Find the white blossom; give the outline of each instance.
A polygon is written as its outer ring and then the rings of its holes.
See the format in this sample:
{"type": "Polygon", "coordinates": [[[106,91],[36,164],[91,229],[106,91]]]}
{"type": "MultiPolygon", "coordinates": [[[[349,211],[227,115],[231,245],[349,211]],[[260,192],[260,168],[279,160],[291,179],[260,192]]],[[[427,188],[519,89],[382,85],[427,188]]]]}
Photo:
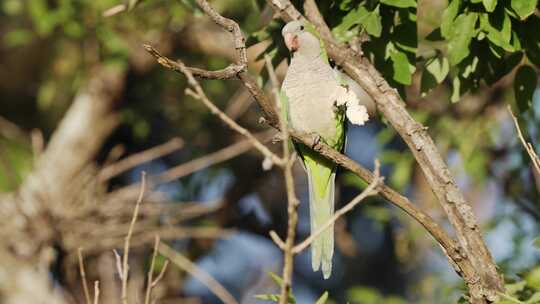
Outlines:
{"type": "Polygon", "coordinates": [[[357,96],[354,92],[347,87],[343,86],[339,86],[335,96],[335,105],[339,107],[345,105],[346,107],[346,115],[350,122],[357,125],[364,125],[369,119],[367,108],[363,105],[361,105],[357,96]]]}
{"type": "Polygon", "coordinates": [[[347,102],[347,106],[346,115],[350,122],[357,125],[363,125],[369,120],[369,116],[367,110],[367,108],[363,105],[359,104],[358,100],[353,102],[347,102]]]}

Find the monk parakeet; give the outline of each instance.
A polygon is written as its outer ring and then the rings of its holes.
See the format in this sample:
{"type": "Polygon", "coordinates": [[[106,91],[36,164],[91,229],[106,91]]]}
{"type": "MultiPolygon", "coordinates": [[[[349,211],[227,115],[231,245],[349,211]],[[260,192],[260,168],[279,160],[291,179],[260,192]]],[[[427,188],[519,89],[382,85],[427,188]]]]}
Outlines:
{"type": "MultiPolygon", "coordinates": [[[[281,111],[290,127],[299,131],[317,135],[320,140],[339,151],[344,151],[346,138],[346,128],[345,113],[353,123],[362,124],[367,120],[367,112],[365,107],[360,105],[354,93],[350,92],[346,86],[341,85],[336,73],[329,64],[324,45],[313,25],[307,22],[293,21],[285,25],[282,32],[285,43],[292,56],[281,90],[281,111]]],[[[334,214],[334,204],[336,165],[319,154],[310,147],[300,144],[294,145],[302,161],[308,178],[310,209],[310,221],[312,233],[325,224],[334,214]]],[[[327,279],[331,274],[334,248],[334,230],[332,225],[318,236],[311,244],[312,267],[315,272],[322,268],[323,277],[327,279]]]]}

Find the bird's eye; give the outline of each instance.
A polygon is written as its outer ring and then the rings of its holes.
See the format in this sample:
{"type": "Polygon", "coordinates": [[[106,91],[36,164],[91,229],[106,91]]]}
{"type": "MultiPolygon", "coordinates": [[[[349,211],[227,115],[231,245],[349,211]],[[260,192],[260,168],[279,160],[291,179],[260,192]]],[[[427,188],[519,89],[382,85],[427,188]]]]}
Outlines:
{"type": "Polygon", "coordinates": [[[304,30],[304,26],[302,24],[300,27],[301,32],[302,31],[304,30]]]}

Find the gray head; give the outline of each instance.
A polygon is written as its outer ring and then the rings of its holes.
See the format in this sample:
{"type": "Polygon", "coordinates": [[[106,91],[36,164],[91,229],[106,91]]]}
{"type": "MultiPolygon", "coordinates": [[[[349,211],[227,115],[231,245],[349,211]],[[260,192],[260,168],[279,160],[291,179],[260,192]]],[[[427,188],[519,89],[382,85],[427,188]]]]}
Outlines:
{"type": "Polygon", "coordinates": [[[284,38],[285,43],[289,51],[297,53],[299,55],[308,57],[313,58],[320,56],[321,52],[319,39],[312,33],[308,31],[306,25],[301,21],[291,21],[284,26],[282,30],[282,34],[284,38]]]}

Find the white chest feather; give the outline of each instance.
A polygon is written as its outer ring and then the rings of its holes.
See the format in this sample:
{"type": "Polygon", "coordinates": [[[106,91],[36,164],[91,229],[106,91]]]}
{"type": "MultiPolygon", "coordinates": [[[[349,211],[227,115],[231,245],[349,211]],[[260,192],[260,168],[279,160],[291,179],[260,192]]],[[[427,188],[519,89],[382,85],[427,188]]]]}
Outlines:
{"type": "Polygon", "coordinates": [[[334,105],[336,93],[339,87],[339,83],[335,78],[333,71],[329,65],[320,58],[316,60],[306,60],[300,57],[294,57],[285,77],[282,88],[287,96],[289,104],[289,117],[292,127],[303,132],[312,133],[316,133],[325,138],[332,138],[336,132],[335,109],[334,105]]]}

